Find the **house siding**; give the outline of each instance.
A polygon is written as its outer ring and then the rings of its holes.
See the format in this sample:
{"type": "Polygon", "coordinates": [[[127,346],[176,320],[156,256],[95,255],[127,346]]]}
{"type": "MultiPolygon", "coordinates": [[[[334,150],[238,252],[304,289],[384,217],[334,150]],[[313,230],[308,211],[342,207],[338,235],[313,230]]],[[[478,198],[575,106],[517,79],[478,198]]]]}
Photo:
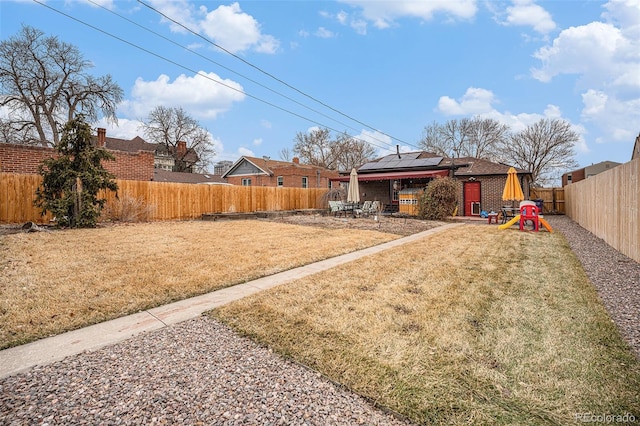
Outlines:
{"type": "MultiPolygon", "coordinates": [[[[51,148],[0,143],[0,172],[24,174],[37,174],[39,166],[45,158],[56,158],[57,152],[51,148]]],[[[142,151],[135,153],[108,150],[113,154],[117,161],[107,161],[103,162],[104,168],[115,175],[117,179],[130,180],[142,180],[146,181],[153,180],[154,164],[154,156],[153,152],[142,151]]]]}

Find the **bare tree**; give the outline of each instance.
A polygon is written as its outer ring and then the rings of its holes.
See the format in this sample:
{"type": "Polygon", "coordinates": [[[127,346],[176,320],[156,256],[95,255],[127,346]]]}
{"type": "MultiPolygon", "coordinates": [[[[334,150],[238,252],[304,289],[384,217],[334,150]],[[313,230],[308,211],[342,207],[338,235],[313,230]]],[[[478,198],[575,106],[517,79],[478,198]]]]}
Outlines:
{"type": "Polygon", "coordinates": [[[375,150],[367,141],[356,139],[345,132],[334,139],[331,139],[330,131],[325,128],[321,128],[312,130],[306,133],[300,132],[296,134],[295,144],[292,152],[297,155],[304,163],[318,166],[333,170],[349,171],[352,167],[357,167],[374,158],[375,150]]]}
{"type": "Polygon", "coordinates": [[[507,160],[518,167],[530,171],[532,175],[533,186],[542,186],[557,178],[562,171],[572,169],[578,166],[575,157],[574,145],[579,139],[579,135],[571,129],[571,124],[561,119],[542,119],[518,133],[511,136],[509,143],[509,149],[507,153],[507,160]]]}
{"type": "Polygon", "coordinates": [[[46,37],[42,31],[29,26],[23,26],[19,33],[0,43],[0,106],[8,108],[10,127],[16,135],[26,135],[28,140],[38,139],[43,146],[59,144],[61,124],[71,120],[78,114],[83,114],[87,121],[97,121],[99,111],[109,120],[116,121],[115,111],[117,104],[123,99],[123,91],[110,75],[96,77],[86,74],[86,70],[92,66],[73,45],[62,42],[55,36],[46,37]]]}
{"type": "Polygon", "coordinates": [[[297,133],[295,139],[295,144],[293,148],[293,153],[297,155],[303,163],[331,169],[336,169],[337,165],[336,163],[337,159],[333,148],[329,130],[325,128],[317,128],[306,133],[302,132],[297,133]]]}
{"type": "Polygon", "coordinates": [[[211,158],[215,153],[212,139],[208,131],[204,128],[181,107],[170,107],[158,106],[149,113],[148,118],[141,126],[149,141],[160,145],[160,149],[165,149],[167,154],[174,156],[175,160],[174,171],[182,172],[187,171],[205,171],[211,158]],[[186,150],[182,151],[179,148],[179,142],[186,142],[186,150]]]}
{"type": "Polygon", "coordinates": [[[279,156],[282,161],[287,161],[287,162],[291,161],[292,157],[292,154],[290,149],[285,147],[286,148],[282,148],[279,153],[279,156]]]}
{"type": "Polygon", "coordinates": [[[497,158],[499,149],[507,138],[509,130],[508,126],[504,125],[493,119],[485,119],[478,117],[448,120],[444,125],[434,122],[424,128],[422,140],[418,144],[427,151],[450,158],[471,157],[492,160],[497,158]]]}
{"type": "Polygon", "coordinates": [[[500,150],[508,138],[509,134],[509,127],[493,119],[483,119],[476,117],[469,121],[465,130],[468,136],[468,144],[465,151],[465,156],[486,159],[493,161],[497,161],[500,157],[500,150]]]}
{"type": "Polygon", "coordinates": [[[335,140],[332,145],[332,148],[335,152],[336,162],[336,169],[342,171],[348,171],[355,167],[356,168],[365,163],[372,160],[376,153],[375,149],[367,142],[363,140],[357,139],[345,133],[344,133],[335,140]]]}

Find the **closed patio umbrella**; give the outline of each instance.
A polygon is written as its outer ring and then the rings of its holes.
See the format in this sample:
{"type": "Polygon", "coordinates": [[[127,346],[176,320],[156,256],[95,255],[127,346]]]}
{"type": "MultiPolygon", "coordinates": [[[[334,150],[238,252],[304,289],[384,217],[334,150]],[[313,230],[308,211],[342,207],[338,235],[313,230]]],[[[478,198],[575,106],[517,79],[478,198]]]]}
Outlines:
{"type": "Polygon", "coordinates": [[[508,171],[507,178],[503,192],[502,199],[505,201],[520,201],[524,200],[524,195],[520,184],[518,178],[516,170],[513,166],[508,171]]]}
{"type": "Polygon", "coordinates": [[[359,187],[358,180],[358,176],[355,168],[353,168],[350,175],[349,185],[347,197],[347,202],[352,203],[360,203],[359,187]]]}

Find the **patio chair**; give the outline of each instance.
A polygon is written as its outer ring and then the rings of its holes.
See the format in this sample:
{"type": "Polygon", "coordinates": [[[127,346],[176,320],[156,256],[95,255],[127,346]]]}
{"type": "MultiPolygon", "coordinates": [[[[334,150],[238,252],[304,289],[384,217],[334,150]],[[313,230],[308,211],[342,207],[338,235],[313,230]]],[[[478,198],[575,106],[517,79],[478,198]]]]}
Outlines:
{"type": "Polygon", "coordinates": [[[377,201],[372,201],[371,205],[369,209],[369,214],[373,213],[374,214],[379,212],[380,210],[380,202],[376,200],[377,201]]]}
{"type": "Polygon", "coordinates": [[[355,213],[358,215],[369,215],[372,202],[370,201],[364,201],[363,205],[355,210],[355,213]]]}
{"type": "Polygon", "coordinates": [[[341,213],[345,212],[344,205],[342,201],[329,201],[330,211],[332,213],[336,216],[340,214],[341,213]]]}

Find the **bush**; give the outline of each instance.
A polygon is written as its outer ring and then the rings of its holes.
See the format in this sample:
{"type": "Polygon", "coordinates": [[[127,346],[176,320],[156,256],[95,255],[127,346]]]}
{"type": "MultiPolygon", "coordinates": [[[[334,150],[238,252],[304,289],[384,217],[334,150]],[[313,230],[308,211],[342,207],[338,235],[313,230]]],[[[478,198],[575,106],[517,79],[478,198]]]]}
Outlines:
{"type": "Polygon", "coordinates": [[[144,222],[148,220],[153,212],[153,207],[148,205],[144,200],[129,196],[125,196],[108,203],[104,209],[102,217],[104,220],[126,222],[144,222]]]}
{"type": "Polygon", "coordinates": [[[438,177],[430,182],[424,192],[418,200],[418,217],[430,220],[442,220],[452,215],[455,209],[457,201],[457,186],[455,181],[448,177],[438,177]]]}

